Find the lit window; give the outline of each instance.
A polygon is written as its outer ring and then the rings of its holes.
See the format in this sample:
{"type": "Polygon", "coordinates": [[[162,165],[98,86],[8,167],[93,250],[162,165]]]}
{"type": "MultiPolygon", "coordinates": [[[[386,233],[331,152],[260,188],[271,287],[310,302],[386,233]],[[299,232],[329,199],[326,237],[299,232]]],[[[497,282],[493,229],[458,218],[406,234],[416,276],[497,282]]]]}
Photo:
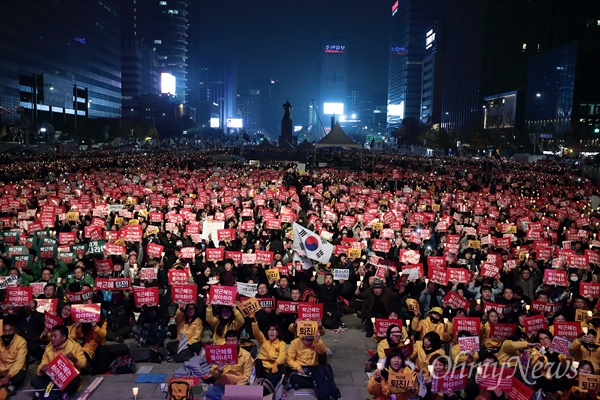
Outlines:
{"type": "Polygon", "coordinates": [[[524,43],[522,45],[522,50],[525,51],[527,47],[527,45],[528,44],[524,43]]]}
{"type": "Polygon", "coordinates": [[[159,5],[164,6],[168,5],[167,4],[167,1],[159,1],[159,5]]]}
{"type": "Polygon", "coordinates": [[[162,40],[158,39],[155,39],[154,42],[154,44],[162,44],[162,40]]]}

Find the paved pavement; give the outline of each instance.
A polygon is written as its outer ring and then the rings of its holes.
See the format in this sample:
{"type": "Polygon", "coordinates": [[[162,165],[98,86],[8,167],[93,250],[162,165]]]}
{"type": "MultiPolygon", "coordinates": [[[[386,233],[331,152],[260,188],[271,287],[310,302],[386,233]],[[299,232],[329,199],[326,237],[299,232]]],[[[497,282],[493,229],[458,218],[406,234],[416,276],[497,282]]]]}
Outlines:
{"type": "MultiPolygon", "coordinates": [[[[368,358],[367,350],[376,348],[375,342],[370,338],[366,338],[364,332],[361,328],[359,319],[353,315],[344,315],[343,320],[349,329],[340,333],[327,332],[323,339],[333,354],[328,357],[328,361],[332,366],[335,376],[335,380],[344,400],[363,400],[369,397],[366,391],[367,380],[364,372],[364,366],[368,358]]],[[[104,381],[90,397],[92,399],[133,400],[132,389],[135,385],[140,389],[136,400],[157,399],[165,399],[166,394],[161,391],[160,384],[152,384],[148,383],[134,384],[137,375],[127,374],[125,375],[104,375],[104,381]]],[[[144,365],[149,365],[153,367],[151,373],[166,374],[165,383],[171,378],[173,371],[181,366],[181,364],[164,362],[160,364],[138,363],[137,367],[144,365]]],[[[16,400],[31,399],[33,394],[30,390],[29,379],[35,372],[36,364],[28,368],[27,380],[18,392],[12,398],[16,400]]],[[[290,390],[287,394],[287,399],[315,399],[314,391],[306,389],[296,391],[290,390]]],[[[204,399],[201,388],[194,388],[195,399],[204,399]]],[[[84,376],[84,390],[95,377],[84,376]]],[[[78,395],[73,395],[70,399],[77,399],[78,395]]]]}

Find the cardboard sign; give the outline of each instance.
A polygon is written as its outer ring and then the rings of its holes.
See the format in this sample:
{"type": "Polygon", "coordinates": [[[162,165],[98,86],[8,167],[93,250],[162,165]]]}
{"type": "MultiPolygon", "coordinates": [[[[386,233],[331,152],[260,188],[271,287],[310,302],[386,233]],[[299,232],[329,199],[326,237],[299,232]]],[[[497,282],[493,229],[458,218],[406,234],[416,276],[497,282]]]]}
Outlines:
{"type": "Polygon", "coordinates": [[[36,297],[41,294],[44,293],[44,289],[47,283],[48,282],[32,282],[34,283],[30,283],[30,287],[34,288],[33,289],[33,296],[36,297]]]}
{"type": "Polygon", "coordinates": [[[256,258],[255,262],[261,264],[271,265],[273,261],[274,256],[274,252],[268,251],[256,250],[255,253],[256,254],[256,258]]]}
{"type": "Polygon", "coordinates": [[[195,252],[195,247],[184,247],[180,249],[180,253],[179,257],[180,259],[189,260],[189,259],[194,260],[196,255],[195,252]]]}
{"type": "Polygon", "coordinates": [[[447,270],[449,274],[449,282],[456,282],[460,283],[467,284],[470,282],[471,273],[469,270],[462,268],[448,268],[447,270]]]}
{"type": "Polygon", "coordinates": [[[228,286],[216,285],[212,285],[209,292],[210,300],[211,304],[228,305],[232,306],[235,305],[237,293],[237,288],[228,286]]]}
{"type": "Polygon", "coordinates": [[[512,386],[509,392],[509,400],[529,400],[533,394],[533,390],[528,386],[520,381],[516,377],[512,376],[512,386]]]}
{"type": "Polygon", "coordinates": [[[563,307],[565,303],[548,303],[535,300],[531,300],[531,310],[536,312],[547,313],[552,313],[560,311],[563,307]]]}
{"type": "Polygon", "coordinates": [[[139,276],[140,280],[153,280],[157,279],[158,269],[156,268],[143,268],[139,270],[139,276]]]}
{"type": "Polygon", "coordinates": [[[490,310],[494,310],[499,314],[505,315],[509,314],[513,312],[513,306],[509,304],[503,304],[488,302],[484,302],[484,313],[488,313],[490,310]]]}
{"type": "Polygon", "coordinates": [[[152,306],[159,306],[159,296],[158,287],[140,288],[142,287],[134,287],[133,291],[134,297],[135,307],[140,309],[143,305],[152,306]]]}
{"type": "Polygon", "coordinates": [[[458,370],[447,373],[440,377],[434,376],[432,380],[432,392],[440,393],[443,392],[457,392],[466,388],[468,376],[468,374],[464,374],[459,370],[458,370]]]}
{"type": "Polygon", "coordinates": [[[5,289],[8,287],[16,287],[18,284],[18,277],[16,276],[0,276],[0,289],[5,289]]]}
{"type": "Polygon", "coordinates": [[[298,320],[307,321],[314,321],[323,319],[323,303],[317,303],[316,304],[310,303],[299,303],[298,308],[298,320]]]}
{"type": "Polygon", "coordinates": [[[391,242],[389,240],[381,239],[375,239],[373,240],[372,249],[373,251],[386,253],[390,251],[391,246],[391,242]]]}
{"type": "Polygon", "coordinates": [[[265,274],[268,280],[271,281],[279,281],[280,279],[280,273],[278,269],[267,269],[269,270],[265,270],[265,274]]]}
{"type": "Polygon", "coordinates": [[[100,322],[101,311],[101,307],[100,303],[96,303],[92,304],[73,304],[71,308],[71,317],[74,322],[90,322],[94,321],[96,322],[100,322]]]}
{"type": "Polygon", "coordinates": [[[555,321],[553,325],[554,327],[554,333],[555,337],[559,337],[567,339],[572,341],[581,335],[582,331],[582,327],[580,322],[555,321]]]}
{"type": "Polygon", "coordinates": [[[544,272],[544,277],[543,282],[544,284],[562,286],[569,286],[568,276],[566,271],[563,270],[547,269],[544,272]]]}
{"type": "Polygon", "coordinates": [[[180,304],[195,304],[197,296],[197,285],[193,284],[189,284],[187,285],[174,285],[171,287],[172,295],[172,299],[173,303],[180,304]]]}
{"type": "Polygon", "coordinates": [[[463,309],[466,311],[469,307],[469,301],[457,293],[453,291],[448,291],[442,302],[446,303],[450,307],[454,309],[463,309]]]}
{"type": "Polygon", "coordinates": [[[348,248],[347,254],[350,259],[356,259],[361,257],[361,249],[355,248],[350,248],[349,250],[348,248]]]}
{"type": "Polygon", "coordinates": [[[207,248],[205,252],[205,255],[206,261],[220,261],[224,260],[224,258],[225,250],[220,248],[207,248]]]}
{"type": "Polygon", "coordinates": [[[242,296],[250,298],[248,297],[254,297],[257,293],[257,288],[258,284],[251,284],[239,282],[236,283],[237,290],[241,297],[242,296]]]}
{"type": "Polygon", "coordinates": [[[236,233],[235,229],[231,228],[229,229],[218,229],[217,232],[217,239],[220,241],[235,240],[236,238],[236,233]]]}
{"type": "Polygon", "coordinates": [[[491,366],[482,366],[482,373],[477,375],[483,378],[479,384],[480,389],[487,390],[492,390],[499,389],[502,391],[506,392],[511,390],[512,378],[514,374],[514,370],[510,368],[502,368],[491,366]]]}
{"type": "Polygon", "coordinates": [[[393,324],[397,325],[402,330],[403,325],[403,321],[398,319],[387,319],[375,318],[375,337],[385,338],[387,331],[388,327],[393,324]]]}
{"type": "Polygon", "coordinates": [[[57,325],[62,325],[63,319],[47,311],[45,312],[44,313],[44,320],[45,330],[50,331],[48,332],[52,331],[53,327],[57,325]]]}
{"type": "Polygon", "coordinates": [[[131,278],[96,278],[95,285],[96,289],[101,290],[113,290],[117,291],[130,290],[131,288],[131,278]]]}
{"type": "Polygon", "coordinates": [[[48,365],[48,370],[47,374],[61,391],[80,373],[75,367],[72,362],[67,359],[65,355],[59,353],[48,365]]]}
{"type": "Polygon", "coordinates": [[[546,319],[545,319],[544,315],[534,315],[536,316],[524,317],[524,323],[525,333],[531,335],[536,333],[542,329],[547,329],[546,319]]]}
{"type": "Polygon", "coordinates": [[[587,310],[582,310],[576,309],[575,312],[575,321],[578,322],[586,321],[587,316],[589,311],[587,310]]]}
{"type": "Polygon", "coordinates": [[[455,317],[452,322],[453,322],[453,333],[455,336],[461,331],[465,331],[469,332],[472,336],[479,336],[480,334],[481,321],[479,317],[455,317]]]}
{"type": "Polygon", "coordinates": [[[348,280],[350,275],[350,270],[348,269],[333,269],[333,279],[336,280],[348,280]]]}
{"type": "Polygon", "coordinates": [[[190,276],[190,274],[189,269],[170,269],[168,272],[168,281],[169,285],[175,285],[173,284],[183,285],[187,284],[189,280],[190,276]]]}
{"type": "Polygon", "coordinates": [[[94,294],[92,290],[86,290],[88,291],[73,292],[67,291],[65,294],[67,301],[74,303],[79,303],[92,299],[94,294]]]}
{"type": "Polygon", "coordinates": [[[238,308],[244,317],[248,317],[252,315],[256,312],[261,309],[257,299],[254,297],[252,297],[238,305],[238,308]]]}
{"type": "Polygon", "coordinates": [[[36,307],[37,312],[42,313],[48,312],[54,314],[56,314],[58,302],[58,298],[54,298],[50,299],[36,299],[37,305],[37,309],[36,307]]]}
{"type": "Polygon", "coordinates": [[[439,284],[443,286],[447,286],[448,284],[448,271],[443,268],[439,268],[435,267],[429,269],[429,278],[431,282],[439,284]]]}
{"type": "Polygon", "coordinates": [[[498,323],[494,324],[490,324],[490,332],[489,334],[490,338],[505,340],[515,335],[517,328],[517,324],[507,324],[498,323]]]}
{"type": "Polygon", "coordinates": [[[600,283],[589,283],[581,282],[580,285],[580,292],[581,296],[588,298],[590,297],[593,298],[600,298],[600,283]]]}
{"type": "Polygon", "coordinates": [[[216,365],[220,364],[231,365],[236,365],[238,362],[237,346],[232,344],[226,344],[224,345],[206,345],[204,346],[207,364],[216,365]]]}
{"type": "Polygon", "coordinates": [[[391,368],[388,371],[388,377],[387,381],[389,385],[389,390],[390,394],[398,394],[404,391],[408,391],[410,387],[414,387],[416,378],[412,373],[395,372],[391,368]]]}
{"type": "Polygon", "coordinates": [[[154,258],[158,258],[158,259],[162,258],[162,256],[164,252],[164,246],[156,244],[156,243],[149,242],[147,246],[146,253],[149,258],[149,259],[154,258]]]}
{"type": "Polygon", "coordinates": [[[406,298],[407,307],[409,312],[414,313],[415,311],[420,314],[420,307],[419,302],[415,299],[408,298],[407,300],[406,298]]]}
{"type": "Polygon", "coordinates": [[[463,352],[467,353],[479,351],[480,347],[479,338],[479,336],[472,336],[470,337],[459,337],[458,340],[459,348],[461,352],[463,352]]]}
{"type": "Polygon", "coordinates": [[[304,336],[314,336],[318,331],[318,323],[315,321],[300,320],[296,322],[297,328],[296,332],[297,336],[301,337],[304,336]]]}
{"type": "Polygon", "coordinates": [[[261,308],[267,312],[271,312],[275,307],[276,309],[276,302],[275,298],[257,298],[257,300],[261,308]]]}
{"type": "Polygon", "coordinates": [[[556,336],[554,336],[551,345],[549,349],[556,352],[563,354],[570,354],[570,351],[571,341],[567,339],[556,336]]]}
{"type": "Polygon", "coordinates": [[[6,287],[6,303],[12,306],[16,307],[23,306],[28,304],[32,301],[33,295],[33,287],[6,287]]]}
{"type": "Polygon", "coordinates": [[[579,391],[583,392],[587,392],[591,390],[598,391],[600,388],[600,375],[585,374],[581,373],[583,374],[579,374],[579,391]]]}
{"type": "Polygon", "coordinates": [[[298,302],[290,301],[277,301],[277,309],[280,313],[284,313],[293,314],[298,312],[298,302]]]}

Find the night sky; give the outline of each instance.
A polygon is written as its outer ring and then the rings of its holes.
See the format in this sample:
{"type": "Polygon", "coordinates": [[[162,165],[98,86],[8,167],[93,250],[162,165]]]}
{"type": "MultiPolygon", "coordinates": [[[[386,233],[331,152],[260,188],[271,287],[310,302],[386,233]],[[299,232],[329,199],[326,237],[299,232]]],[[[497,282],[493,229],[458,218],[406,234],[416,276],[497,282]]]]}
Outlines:
{"type": "Polygon", "coordinates": [[[218,55],[230,55],[236,57],[238,68],[238,88],[251,88],[254,78],[270,78],[278,80],[281,85],[281,98],[288,98],[292,104],[307,104],[312,99],[318,100],[319,94],[319,50],[322,41],[327,38],[346,38],[348,42],[349,90],[355,84],[381,94],[376,98],[377,104],[385,100],[384,96],[387,91],[388,55],[391,20],[391,0],[192,0],[198,4],[191,7],[190,24],[190,45],[190,66],[193,66],[193,54],[218,55]]]}

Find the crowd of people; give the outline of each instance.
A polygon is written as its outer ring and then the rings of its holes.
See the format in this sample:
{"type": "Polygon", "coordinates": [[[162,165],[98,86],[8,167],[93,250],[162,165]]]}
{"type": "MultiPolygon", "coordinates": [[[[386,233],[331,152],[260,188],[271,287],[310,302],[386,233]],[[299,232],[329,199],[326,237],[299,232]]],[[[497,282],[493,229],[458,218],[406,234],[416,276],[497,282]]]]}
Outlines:
{"type": "MultiPolygon", "coordinates": [[[[326,371],[327,347],[321,338],[328,329],[347,329],[345,323],[356,314],[362,322],[366,336],[374,339],[372,358],[366,360],[367,392],[376,399],[496,399],[531,398],[596,399],[600,364],[599,307],[600,221],[598,188],[585,177],[558,165],[520,165],[501,160],[383,156],[364,163],[369,166],[360,172],[322,168],[299,172],[294,166],[260,167],[245,165],[217,167],[207,154],[168,151],[124,154],[103,150],[75,157],[0,159],[1,296],[0,389],[9,395],[26,380],[27,365],[38,364],[30,386],[42,390],[57,379],[56,360],[70,363],[81,374],[104,374],[114,359],[129,351],[137,360],[184,362],[202,354],[211,371],[202,377],[212,384],[206,397],[220,400],[227,384],[245,385],[255,377],[291,389],[311,384],[310,374],[326,371]],[[212,357],[233,344],[236,355],[231,363],[212,357]],[[295,232],[297,227],[322,239],[303,243],[295,232]],[[137,344],[129,348],[122,343],[132,337],[137,344]]],[[[80,386],[79,374],[60,390],[63,395],[74,393],[80,386]]]]}

